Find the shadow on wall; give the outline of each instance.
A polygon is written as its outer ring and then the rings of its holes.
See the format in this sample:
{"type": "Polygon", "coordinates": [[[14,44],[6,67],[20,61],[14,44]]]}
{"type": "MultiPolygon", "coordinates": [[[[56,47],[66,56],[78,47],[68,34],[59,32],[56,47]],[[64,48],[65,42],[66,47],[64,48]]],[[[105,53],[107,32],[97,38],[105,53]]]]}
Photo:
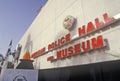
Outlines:
{"type": "Polygon", "coordinates": [[[31,39],[31,35],[29,34],[26,41],[24,49],[24,52],[28,52],[32,53],[33,45],[33,43],[31,39]]]}

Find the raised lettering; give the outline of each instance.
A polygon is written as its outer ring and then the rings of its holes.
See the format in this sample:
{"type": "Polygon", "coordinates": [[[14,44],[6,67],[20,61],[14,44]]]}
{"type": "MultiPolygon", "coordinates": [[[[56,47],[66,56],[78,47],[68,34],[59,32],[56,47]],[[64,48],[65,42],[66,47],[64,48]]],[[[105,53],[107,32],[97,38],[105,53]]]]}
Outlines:
{"type": "Polygon", "coordinates": [[[80,47],[80,43],[79,43],[75,45],[74,46],[75,54],[79,54],[81,51],[80,47]]]}
{"type": "Polygon", "coordinates": [[[66,35],[66,42],[69,42],[70,40],[70,33],[66,35]]]}
{"type": "Polygon", "coordinates": [[[106,13],[104,14],[103,15],[103,16],[105,23],[108,23],[114,20],[114,18],[112,17],[108,17],[108,14],[106,13]]]}
{"type": "Polygon", "coordinates": [[[86,51],[90,50],[90,40],[85,41],[87,42],[82,42],[82,48],[85,52],[86,51]]]}
{"type": "Polygon", "coordinates": [[[80,28],[78,28],[78,32],[79,36],[84,35],[86,33],[85,30],[85,25],[84,25],[80,28]]]}
{"type": "Polygon", "coordinates": [[[92,22],[89,22],[87,26],[87,32],[89,32],[95,30],[95,28],[92,22]]]}
{"type": "Polygon", "coordinates": [[[96,38],[92,38],[91,41],[92,39],[92,48],[95,49],[101,47],[105,46],[104,45],[104,42],[102,36],[101,35],[96,38]]]}
{"type": "Polygon", "coordinates": [[[98,18],[96,18],[95,21],[96,28],[98,28],[104,25],[104,22],[100,22],[98,18]]]}
{"type": "Polygon", "coordinates": [[[60,51],[57,51],[57,59],[61,58],[63,56],[61,55],[62,53],[61,49],[60,51]]]}
{"type": "Polygon", "coordinates": [[[68,48],[68,55],[72,55],[74,51],[73,52],[73,47],[71,46],[69,47],[68,48]]]}

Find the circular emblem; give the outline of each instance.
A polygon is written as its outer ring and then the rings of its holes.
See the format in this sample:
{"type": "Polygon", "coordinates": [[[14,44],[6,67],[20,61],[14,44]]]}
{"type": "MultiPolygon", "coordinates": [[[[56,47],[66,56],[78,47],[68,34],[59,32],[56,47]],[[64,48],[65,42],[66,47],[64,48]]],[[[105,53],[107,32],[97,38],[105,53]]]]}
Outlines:
{"type": "Polygon", "coordinates": [[[67,16],[66,17],[63,22],[63,25],[65,29],[69,29],[73,26],[75,19],[73,16],[69,15],[67,16]]]}
{"type": "Polygon", "coordinates": [[[26,77],[21,75],[16,76],[13,80],[14,81],[27,81],[26,77]]]}

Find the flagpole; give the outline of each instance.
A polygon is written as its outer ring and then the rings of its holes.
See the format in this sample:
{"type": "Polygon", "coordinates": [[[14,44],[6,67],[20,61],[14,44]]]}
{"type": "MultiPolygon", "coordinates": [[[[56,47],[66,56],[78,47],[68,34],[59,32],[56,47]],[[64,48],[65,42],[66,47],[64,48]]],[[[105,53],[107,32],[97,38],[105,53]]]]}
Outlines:
{"type": "Polygon", "coordinates": [[[5,58],[1,71],[0,77],[0,81],[4,81],[3,78],[7,68],[9,55],[11,54],[12,41],[11,39],[9,46],[8,50],[7,50],[5,58]]]}

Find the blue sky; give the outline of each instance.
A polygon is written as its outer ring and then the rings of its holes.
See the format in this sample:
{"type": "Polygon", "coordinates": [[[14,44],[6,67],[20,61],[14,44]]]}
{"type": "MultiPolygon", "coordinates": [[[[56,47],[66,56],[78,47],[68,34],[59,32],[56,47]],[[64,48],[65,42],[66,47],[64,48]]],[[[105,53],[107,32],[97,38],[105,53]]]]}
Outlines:
{"type": "Polygon", "coordinates": [[[37,12],[38,9],[43,5],[44,5],[47,0],[0,0],[0,53],[4,55],[5,55],[6,51],[7,51],[8,47],[10,41],[13,40],[13,44],[11,45],[13,45],[12,49],[14,50],[16,46],[20,39],[27,29],[31,24],[36,17],[38,13],[37,12]]]}

